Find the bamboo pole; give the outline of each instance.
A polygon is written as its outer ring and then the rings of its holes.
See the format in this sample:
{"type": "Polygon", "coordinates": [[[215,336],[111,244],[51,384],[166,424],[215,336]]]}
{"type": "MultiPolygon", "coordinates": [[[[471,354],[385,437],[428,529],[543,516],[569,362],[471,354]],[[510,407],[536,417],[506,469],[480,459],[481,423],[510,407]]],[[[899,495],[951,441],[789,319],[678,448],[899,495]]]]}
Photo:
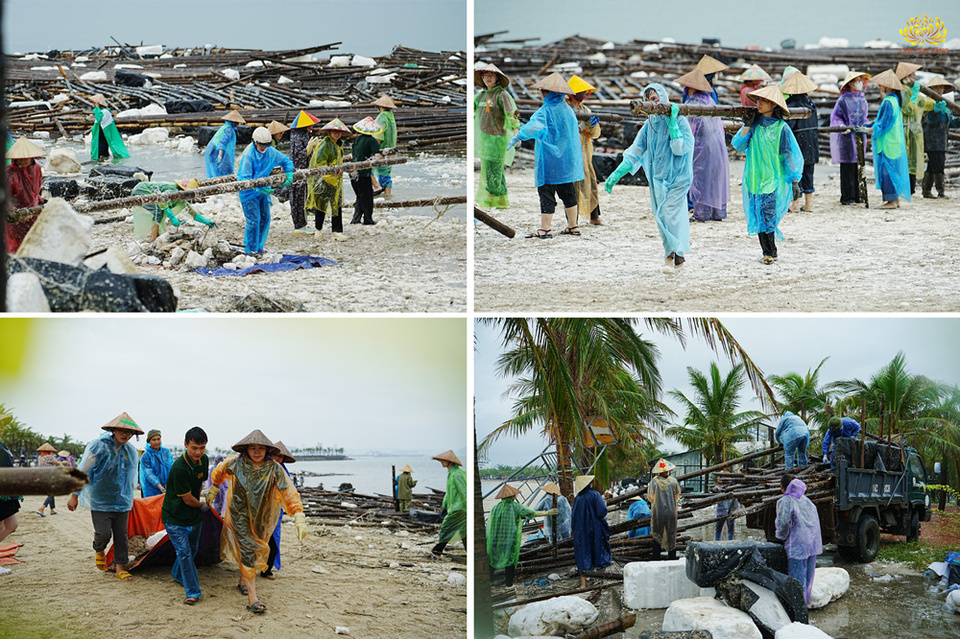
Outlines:
{"type": "MultiPolygon", "coordinates": [[[[441,206],[467,203],[467,197],[464,195],[460,196],[447,196],[414,200],[402,200],[398,201],[390,200],[385,200],[374,204],[375,208],[409,208],[420,207],[441,206]]],[[[349,208],[354,206],[354,202],[344,203],[344,208],[349,208]]]]}
{"type": "Polygon", "coordinates": [[[493,604],[492,608],[519,607],[535,602],[547,600],[557,597],[582,594],[582,593],[606,589],[613,587],[622,586],[622,582],[612,582],[597,586],[551,594],[544,595],[522,600],[501,602],[493,604]]]}
{"type": "MultiPolygon", "coordinates": [[[[623,121],[623,117],[619,115],[611,113],[591,112],[593,113],[579,113],[575,112],[574,114],[578,120],[587,121],[595,117],[602,122],[608,122],[615,123],[623,121]]],[[[535,111],[525,109],[523,110],[518,110],[518,114],[524,118],[529,119],[535,111]]]]}
{"type": "MultiPolygon", "coordinates": [[[[744,117],[750,115],[755,115],[759,113],[756,107],[733,106],[723,105],[710,105],[678,104],[679,115],[706,117],[726,116],[731,117],[744,117]]],[[[664,103],[639,100],[630,100],[631,113],[636,116],[645,115],[670,115],[673,103],[664,103]]],[[[795,108],[784,114],[784,119],[804,119],[810,117],[811,113],[809,109],[803,108],[795,108]]]]}
{"type": "Polygon", "coordinates": [[[593,627],[576,636],[575,639],[598,639],[622,632],[634,626],[636,622],[636,614],[628,614],[615,620],[605,624],[593,627]]]}
{"type": "Polygon", "coordinates": [[[960,116],[960,105],[946,98],[935,91],[922,85],[919,90],[925,95],[937,101],[942,101],[946,102],[948,108],[956,115],[960,116]]]}
{"type": "Polygon", "coordinates": [[[474,217],[492,228],[509,238],[513,238],[516,234],[515,230],[499,221],[476,207],[474,207],[474,217]]]}
{"type": "Polygon", "coordinates": [[[6,468],[0,469],[0,495],[8,496],[41,495],[64,495],[81,490],[88,481],[87,475],[75,468],[58,467],[44,468],[6,468]]]}

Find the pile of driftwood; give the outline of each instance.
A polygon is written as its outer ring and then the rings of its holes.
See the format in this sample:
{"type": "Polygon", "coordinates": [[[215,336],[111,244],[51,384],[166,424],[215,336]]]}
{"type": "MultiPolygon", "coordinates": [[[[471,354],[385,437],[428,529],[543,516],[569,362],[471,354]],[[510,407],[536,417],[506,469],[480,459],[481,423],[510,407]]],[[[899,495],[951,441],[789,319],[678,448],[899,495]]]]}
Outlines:
{"type": "MultiPolygon", "coordinates": [[[[576,73],[598,89],[586,104],[597,114],[616,115],[624,120],[620,125],[601,122],[602,136],[595,146],[598,152],[609,151],[615,153],[631,143],[637,127],[646,119],[631,109],[631,101],[639,99],[644,88],[650,83],[659,82],[666,88],[673,102],[679,102],[682,88],[675,79],[691,70],[705,53],[729,65],[730,69],[715,76],[713,80],[721,105],[739,106],[740,73],[752,64],[759,64],[778,82],[785,66],[792,65],[807,73],[811,65],[844,65],[851,70],[865,71],[874,75],[903,61],[923,63],[922,71],[939,74],[956,83],[960,75],[960,51],[939,49],[915,49],[906,54],[900,49],[789,49],[768,51],[701,45],[636,40],[626,43],[613,43],[577,36],[540,46],[525,46],[526,40],[507,40],[500,33],[478,35],[475,39],[477,62],[493,62],[512,79],[510,90],[518,103],[522,117],[541,103],[539,92],[530,85],[555,70],[568,78],[576,73]]],[[[837,84],[824,82],[810,96],[817,109],[821,127],[829,127],[829,116],[839,95],[837,84]]],[[[960,150],[954,145],[947,153],[947,176],[960,177],[960,150]]],[[[882,99],[878,88],[871,84],[866,91],[872,121],[882,99]]],[[[723,114],[725,128],[732,133],[740,127],[740,121],[731,114],[723,114]]],[[[829,156],[829,132],[820,131],[821,152],[829,156]]],[[[950,132],[950,140],[960,140],[960,133],[950,132]]],[[[960,107],[950,104],[955,116],[960,114],[960,107]]],[[[869,152],[867,162],[873,161],[869,152]]]]}
{"type": "MultiPolygon", "coordinates": [[[[305,514],[320,521],[315,523],[349,524],[353,526],[382,526],[386,525],[410,531],[434,531],[439,524],[426,523],[413,519],[408,512],[399,512],[392,497],[385,495],[365,495],[353,492],[343,492],[324,490],[314,487],[299,488],[305,514]]],[[[412,508],[440,513],[444,493],[431,489],[431,493],[413,494],[412,508]]]]}
{"type": "Polygon", "coordinates": [[[250,126],[265,125],[274,119],[288,124],[303,108],[324,122],[337,116],[349,124],[378,112],[370,103],[385,93],[400,105],[395,113],[400,143],[426,149],[465,149],[466,59],[464,52],[431,52],[396,46],[389,56],[367,59],[349,55],[319,58],[314,55],[334,50],[340,43],[329,43],[305,49],[278,51],[185,49],[137,54],[137,47],[123,46],[79,52],[50,52],[41,56],[4,57],[7,76],[8,126],[15,135],[44,131],[66,137],[86,132],[93,124],[91,96],[103,93],[122,132],[133,133],[155,126],[184,129],[199,126],[220,126],[225,110],[239,109],[250,126]],[[165,107],[166,115],[121,114],[153,104],[165,107]],[[96,80],[86,74],[102,72],[106,79],[96,80]]]}

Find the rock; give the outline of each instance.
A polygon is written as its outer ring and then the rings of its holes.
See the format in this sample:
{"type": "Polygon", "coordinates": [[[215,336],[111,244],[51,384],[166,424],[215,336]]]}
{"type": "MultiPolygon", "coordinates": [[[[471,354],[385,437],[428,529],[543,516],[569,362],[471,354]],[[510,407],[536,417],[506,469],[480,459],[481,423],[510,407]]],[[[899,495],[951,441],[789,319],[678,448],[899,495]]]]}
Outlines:
{"type": "Polygon", "coordinates": [[[595,623],[599,615],[598,610],[590,603],[576,596],[562,596],[544,601],[536,602],[527,605],[511,616],[507,632],[513,637],[528,635],[538,636],[547,635],[562,635],[579,631],[595,623]]]}
{"type": "Polygon", "coordinates": [[[459,588],[466,588],[466,578],[463,574],[457,573],[450,573],[447,578],[447,585],[452,587],[459,588]]]}
{"type": "Polygon", "coordinates": [[[74,199],[80,194],[80,186],[77,180],[70,178],[44,177],[42,184],[42,194],[47,199],[57,198],[74,199]]]}
{"type": "Polygon", "coordinates": [[[182,247],[177,246],[172,249],[170,253],[170,260],[171,265],[176,266],[181,263],[185,256],[186,252],[182,247]]]}
{"type": "Polygon", "coordinates": [[[349,634],[349,628],[345,627],[337,626],[335,628],[335,633],[337,634],[341,634],[345,635],[349,634]]]}
{"type": "Polygon", "coordinates": [[[638,639],[712,639],[711,634],[705,630],[696,630],[677,632],[671,632],[647,630],[642,632],[638,635],[638,639]]]}
{"type": "Polygon", "coordinates": [[[562,579],[561,575],[554,573],[550,573],[547,578],[552,581],[557,581],[562,579]]]}
{"type": "Polygon", "coordinates": [[[192,250],[188,252],[184,261],[184,266],[191,269],[201,268],[207,266],[207,258],[200,254],[192,250]]]}
{"type": "Polygon", "coordinates": [[[51,309],[44,292],[39,278],[34,273],[21,272],[10,276],[6,284],[6,312],[11,313],[49,313],[51,309]]]}
{"type": "Polygon", "coordinates": [[[131,136],[129,142],[136,145],[158,144],[166,142],[169,138],[169,130],[164,127],[154,127],[144,130],[142,133],[131,136]]]}
{"type": "Polygon", "coordinates": [[[844,568],[838,567],[815,568],[815,574],[811,592],[811,597],[808,608],[813,609],[821,608],[841,597],[850,587],[850,575],[844,568]]]}
{"type": "Polygon", "coordinates": [[[775,639],[832,639],[832,637],[815,626],[794,622],[789,625],[782,628],[775,633],[775,639]]]}
{"type": "Polygon", "coordinates": [[[623,571],[624,583],[624,606],[634,610],[667,608],[676,599],[696,598],[699,594],[701,589],[687,578],[686,559],[681,558],[675,560],[634,562],[626,564],[623,571]]]}
{"type": "Polygon", "coordinates": [[[320,566],[316,566],[311,569],[313,573],[323,574],[327,574],[328,572],[327,570],[320,566]]]}
{"type": "Polygon", "coordinates": [[[662,630],[667,631],[708,630],[714,639],[762,639],[761,633],[747,613],[730,607],[719,601],[708,598],[694,598],[674,601],[663,615],[662,630]]]}
{"type": "Polygon", "coordinates": [[[114,245],[102,253],[93,256],[84,261],[84,265],[94,270],[97,270],[105,266],[110,272],[120,274],[134,274],[139,273],[139,269],[127,255],[119,246],[114,245]]]}
{"type": "Polygon", "coordinates": [[[75,175],[80,173],[81,169],[81,165],[76,158],[74,151],[66,149],[54,148],[49,152],[44,172],[46,174],[75,175]]]}
{"type": "Polygon", "coordinates": [[[95,221],[91,217],[77,214],[65,200],[56,197],[46,205],[25,238],[17,252],[18,257],[40,259],[78,266],[90,248],[90,232],[95,221]]]}
{"type": "Polygon", "coordinates": [[[960,590],[955,590],[948,593],[946,599],[944,606],[945,609],[952,614],[960,613],[960,590]]]}
{"type": "Polygon", "coordinates": [[[757,595],[757,601],[746,611],[754,620],[761,632],[775,633],[781,628],[791,624],[791,619],[787,613],[774,592],[760,585],[745,581],[743,585],[757,595]]]}

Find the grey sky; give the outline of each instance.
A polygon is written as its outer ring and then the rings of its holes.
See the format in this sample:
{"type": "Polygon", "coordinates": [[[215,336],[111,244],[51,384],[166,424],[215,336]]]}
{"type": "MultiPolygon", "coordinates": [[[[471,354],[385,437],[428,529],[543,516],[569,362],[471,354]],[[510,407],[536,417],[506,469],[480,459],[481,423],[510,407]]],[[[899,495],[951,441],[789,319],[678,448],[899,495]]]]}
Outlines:
{"type": "MultiPolygon", "coordinates": [[[[909,370],[952,385],[960,382],[960,319],[930,318],[786,318],[768,317],[724,318],[724,323],[765,374],[806,373],[825,357],[830,356],[821,371],[821,381],[828,382],[853,378],[867,379],[901,350],[905,352],[909,370]]],[[[475,376],[477,435],[480,440],[511,416],[512,400],[502,398],[510,383],[495,373],[496,360],[501,351],[499,335],[491,326],[475,324],[475,376]]],[[[698,338],[689,338],[685,352],[676,341],[651,332],[640,325],[642,335],[657,344],[661,352],[660,367],[665,392],[677,388],[690,397],[692,392],[688,384],[687,365],[706,371],[712,361],[717,361],[723,373],[731,368],[725,357],[716,355],[698,338]]],[[[547,444],[536,435],[519,439],[501,438],[491,450],[490,462],[517,465],[527,462],[547,444]]],[[[744,409],[760,409],[747,386],[744,409]]],[[[676,412],[680,409],[671,398],[663,398],[676,412]]]]}
{"type": "Polygon", "coordinates": [[[190,47],[208,44],[232,48],[295,49],[339,41],[344,42],[336,53],[353,53],[370,56],[386,55],[397,44],[420,49],[457,51],[466,49],[466,0],[23,0],[7,0],[4,4],[4,47],[7,52],[19,52],[113,46],[112,36],[122,43],[190,47]]]}
{"type": "MultiPolygon", "coordinates": [[[[24,367],[16,377],[0,375],[0,400],[24,423],[39,433],[61,435],[65,432],[81,442],[97,437],[101,426],[125,410],[146,430],[160,427],[168,444],[177,443],[188,428],[197,424],[206,430],[213,446],[227,448],[256,427],[291,447],[340,446],[357,455],[371,451],[437,454],[447,449],[464,450],[466,443],[466,323],[465,319],[277,318],[237,318],[197,316],[115,318],[102,316],[32,320],[24,367]]],[[[0,319],[0,346],[8,336],[3,327],[8,320],[0,319]]]]}

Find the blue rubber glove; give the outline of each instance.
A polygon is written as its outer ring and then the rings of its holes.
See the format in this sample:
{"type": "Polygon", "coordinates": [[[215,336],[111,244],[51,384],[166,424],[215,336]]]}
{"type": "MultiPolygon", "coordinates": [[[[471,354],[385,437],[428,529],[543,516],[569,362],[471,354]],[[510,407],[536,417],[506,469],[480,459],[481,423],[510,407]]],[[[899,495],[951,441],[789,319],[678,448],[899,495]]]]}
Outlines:
{"type": "Polygon", "coordinates": [[[630,172],[630,165],[623,161],[622,161],[615,171],[609,176],[605,182],[604,186],[606,193],[612,193],[613,188],[626,173],[630,172]]]}
{"type": "Polygon", "coordinates": [[[678,105],[672,103],[670,108],[669,131],[669,136],[671,140],[683,137],[679,126],[678,116],[679,110],[678,105]]]}
{"type": "Polygon", "coordinates": [[[936,102],[934,107],[934,111],[941,113],[947,113],[947,105],[945,101],[941,100],[936,102]]]}
{"type": "Polygon", "coordinates": [[[598,117],[594,116],[589,119],[588,122],[591,128],[595,127],[595,126],[599,125],[599,121],[600,122],[598,117]]]}
{"type": "Polygon", "coordinates": [[[284,182],[282,183],[285,185],[291,184],[293,181],[293,172],[285,172],[286,178],[284,182]]]}
{"type": "Polygon", "coordinates": [[[917,103],[919,94],[920,88],[919,82],[915,80],[912,85],[910,89],[911,93],[910,102],[917,103]]]}
{"type": "Polygon", "coordinates": [[[511,139],[508,145],[508,148],[515,147],[519,147],[519,146],[521,142],[516,134],[511,139]]]}
{"type": "Polygon", "coordinates": [[[179,227],[180,223],[179,219],[175,216],[170,208],[164,208],[163,211],[165,215],[169,221],[174,227],[179,227]]]}

